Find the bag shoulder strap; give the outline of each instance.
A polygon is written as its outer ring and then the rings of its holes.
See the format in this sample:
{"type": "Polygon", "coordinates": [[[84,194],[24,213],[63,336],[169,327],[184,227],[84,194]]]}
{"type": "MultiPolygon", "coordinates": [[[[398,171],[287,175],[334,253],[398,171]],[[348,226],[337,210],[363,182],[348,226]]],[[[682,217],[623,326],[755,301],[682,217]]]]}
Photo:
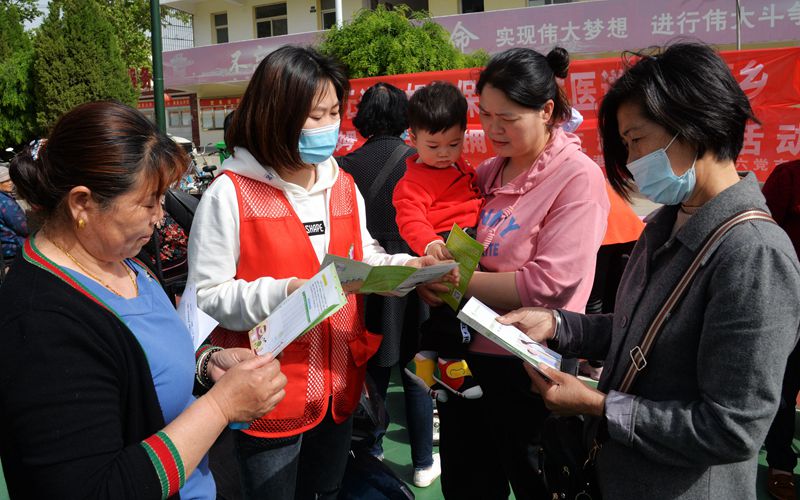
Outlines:
{"type": "Polygon", "coordinates": [[[674,308],[682,298],[708,254],[715,249],[716,245],[725,234],[736,225],[751,220],[761,220],[776,223],[769,214],[761,210],[753,209],[741,212],[731,217],[718,226],[706,240],[682,278],[668,297],[641,340],[630,352],[631,362],[619,388],[620,392],[626,393],[631,389],[638,373],[644,369],[647,363],[647,359],[657,338],[671,314],[674,308]]]}
{"type": "Polygon", "coordinates": [[[411,149],[407,144],[401,143],[394,149],[378,173],[369,190],[365,199],[365,204],[370,205],[384,186],[388,178],[392,171],[392,167],[402,158],[405,153],[411,149]]]}

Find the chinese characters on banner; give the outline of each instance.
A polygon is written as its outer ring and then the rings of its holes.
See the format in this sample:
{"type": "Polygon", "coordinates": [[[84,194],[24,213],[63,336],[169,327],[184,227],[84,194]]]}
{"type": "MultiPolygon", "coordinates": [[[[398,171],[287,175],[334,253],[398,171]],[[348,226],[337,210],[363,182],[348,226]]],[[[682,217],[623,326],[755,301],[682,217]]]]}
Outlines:
{"type": "MultiPolygon", "coordinates": [[[[747,95],[761,124],[749,123],[746,129],[743,148],[737,166],[743,170],[753,170],[762,182],[777,164],[800,157],[800,51],[800,47],[723,52],[722,54],[740,85],[747,95]]],[[[494,154],[486,141],[479,120],[479,97],[475,88],[480,70],[468,69],[352,80],[350,96],[342,116],[342,123],[336,155],[344,155],[358,148],[366,140],[353,129],[352,120],[356,113],[358,102],[366,89],[379,81],[390,83],[406,91],[409,96],[417,89],[434,80],[450,81],[460,89],[468,101],[468,129],[465,136],[464,155],[475,166],[494,154]]],[[[609,87],[622,72],[622,60],[617,58],[573,61],[564,84],[573,106],[581,112],[585,120],[576,133],[581,139],[584,152],[602,166],[603,162],[597,128],[597,108],[609,87]]]]}
{"type": "MultiPolygon", "coordinates": [[[[466,54],[481,49],[494,53],[513,47],[526,47],[545,52],[557,44],[573,52],[600,53],[665,44],[676,37],[696,37],[710,44],[736,43],[736,3],[729,0],[681,0],[663,1],[607,0],[528,8],[514,9],[439,17],[434,20],[450,31],[452,43],[466,54]]],[[[794,40],[800,26],[800,0],[742,0],[741,5],[741,32],[743,43],[794,40]]]]}

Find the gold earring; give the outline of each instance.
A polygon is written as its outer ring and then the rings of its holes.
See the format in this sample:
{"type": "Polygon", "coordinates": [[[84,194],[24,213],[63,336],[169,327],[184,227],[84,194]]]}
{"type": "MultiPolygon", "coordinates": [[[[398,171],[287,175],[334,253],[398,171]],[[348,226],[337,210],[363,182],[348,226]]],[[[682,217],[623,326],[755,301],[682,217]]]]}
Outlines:
{"type": "Polygon", "coordinates": [[[85,228],[86,224],[86,223],[84,219],[78,219],[76,225],[78,230],[82,230],[85,228]]]}

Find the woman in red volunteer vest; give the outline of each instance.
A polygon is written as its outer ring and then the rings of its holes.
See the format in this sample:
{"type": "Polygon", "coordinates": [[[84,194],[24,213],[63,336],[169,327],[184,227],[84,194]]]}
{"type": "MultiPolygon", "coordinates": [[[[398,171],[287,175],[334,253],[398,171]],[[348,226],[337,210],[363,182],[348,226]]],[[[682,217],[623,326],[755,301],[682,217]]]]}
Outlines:
{"type": "MultiPolygon", "coordinates": [[[[189,280],[197,284],[198,306],[219,321],[220,327],[212,336],[212,343],[223,346],[248,346],[246,332],[267,317],[290,294],[317,272],[326,252],[361,260],[373,265],[421,265],[429,263],[406,254],[390,255],[371,237],[365,226],[364,202],[351,177],[341,170],[331,156],[337,143],[341,107],[350,87],[341,65],[309,48],[285,46],[267,56],[258,66],[226,132],[225,140],[234,155],[223,163],[224,172],[205,193],[196,213],[189,243],[189,280]]],[[[235,437],[245,497],[279,499],[306,498],[335,498],[344,473],[352,430],[352,413],[360,397],[367,360],[376,352],[382,339],[364,329],[361,297],[349,294],[348,305],[287,347],[281,355],[281,369],[288,379],[285,399],[270,413],[257,420],[235,437]]]]}

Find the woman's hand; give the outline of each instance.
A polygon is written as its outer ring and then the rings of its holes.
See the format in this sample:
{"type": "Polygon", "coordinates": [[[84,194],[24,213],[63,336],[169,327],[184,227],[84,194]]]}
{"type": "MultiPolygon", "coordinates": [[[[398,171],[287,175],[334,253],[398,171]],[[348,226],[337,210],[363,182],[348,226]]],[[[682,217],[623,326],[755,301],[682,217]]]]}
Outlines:
{"type": "Polygon", "coordinates": [[[287,287],[287,296],[291,294],[306,283],[309,280],[305,279],[299,279],[295,278],[290,281],[287,287]]]}
{"type": "Polygon", "coordinates": [[[213,382],[217,382],[229,369],[241,362],[256,356],[252,350],[244,348],[229,348],[210,353],[211,357],[208,364],[208,373],[213,382]]]}
{"type": "Polygon", "coordinates": [[[545,379],[531,364],[525,363],[524,367],[532,381],[531,390],[540,394],[544,400],[547,408],[559,414],[566,415],[583,414],[587,415],[602,416],[604,412],[605,394],[588,386],[577,378],[573,376],[545,366],[540,367],[550,380],[545,379]]]}
{"type": "MultiPolygon", "coordinates": [[[[448,260],[444,261],[438,260],[435,257],[428,255],[411,259],[406,264],[406,265],[418,268],[428,267],[428,266],[453,262],[448,260]]],[[[443,276],[438,280],[432,281],[425,284],[438,283],[449,283],[458,284],[460,279],[459,267],[455,266],[451,271],[443,276]]]]}
{"type": "MultiPolygon", "coordinates": [[[[446,283],[458,284],[460,279],[459,269],[457,265],[454,269],[437,280],[418,285],[416,289],[420,297],[428,304],[432,306],[439,306],[443,304],[439,294],[447,293],[453,288],[446,283]]],[[[442,263],[443,262],[437,260],[432,256],[429,255],[412,259],[406,265],[420,268],[442,263]]]]}
{"type": "Polygon", "coordinates": [[[252,357],[230,367],[226,372],[204,397],[208,397],[218,409],[228,422],[247,422],[257,419],[272,410],[285,396],[284,387],[287,381],[286,377],[280,372],[280,363],[270,355],[252,357]]]}
{"type": "Polygon", "coordinates": [[[513,325],[522,331],[533,340],[542,343],[553,338],[555,334],[556,322],[552,310],[539,307],[524,307],[510,312],[496,319],[500,324],[513,325]]]}

